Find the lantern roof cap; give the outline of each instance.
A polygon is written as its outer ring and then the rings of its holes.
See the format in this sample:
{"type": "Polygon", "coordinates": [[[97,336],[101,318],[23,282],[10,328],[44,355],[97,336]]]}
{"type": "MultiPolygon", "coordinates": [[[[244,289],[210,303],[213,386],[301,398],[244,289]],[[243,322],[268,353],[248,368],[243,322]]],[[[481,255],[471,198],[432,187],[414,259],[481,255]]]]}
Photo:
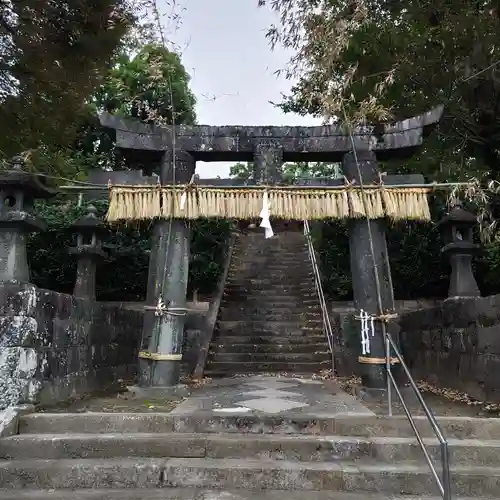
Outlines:
{"type": "Polygon", "coordinates": [[[104,232],[106,229],[104,222],[99,218],[97,216],[97,209],[91,204],[87,206],[87,213],[76,221],[72,226],[72,227],[78,231],[83,232],[93,231],[94,232],[104,232]]]}
{"type": "Polygon", "coordinates": [[[466,223],[473,224],[477,223],[477,219],[476,215],[469,211],[464,209],[461,205],[457,204],[451,209],[449,213],[440,220],[437,224],[438,226],[447,225],[451,225],[455,223],[466,223]]]}

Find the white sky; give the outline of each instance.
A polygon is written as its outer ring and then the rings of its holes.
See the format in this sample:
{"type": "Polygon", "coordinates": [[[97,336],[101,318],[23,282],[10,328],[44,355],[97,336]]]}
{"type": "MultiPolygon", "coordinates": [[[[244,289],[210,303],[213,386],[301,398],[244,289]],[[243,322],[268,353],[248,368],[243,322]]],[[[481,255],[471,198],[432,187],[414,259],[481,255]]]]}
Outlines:
{"type": "MultiPolygon", "coordinates": [[[[268,101],[279,102],[281,93],[287,93],[292,84],[282,76],[277,77],[274,72],[285,67],[289,56],[281,47],[272,51],[265,37],[266,30],[277,19],[274,13],[267,9],[257,7],[257,0],[177,0],[176,12],[182,20],[175,27],[172,22],[164,21],[168,26],[168,35],[180,48],[183,63],[191,77],[191,87],[198,100],[196,111],[199,123],[211,125],[315,125],[321,122],[313,118],[283,113],[268,101]]],[[[197,162],[197,172],[202,177],[228,177],[230,164],[197,162]]],[[[157,0],[167,17],[170,11],[172,0],[157,0]]]]}

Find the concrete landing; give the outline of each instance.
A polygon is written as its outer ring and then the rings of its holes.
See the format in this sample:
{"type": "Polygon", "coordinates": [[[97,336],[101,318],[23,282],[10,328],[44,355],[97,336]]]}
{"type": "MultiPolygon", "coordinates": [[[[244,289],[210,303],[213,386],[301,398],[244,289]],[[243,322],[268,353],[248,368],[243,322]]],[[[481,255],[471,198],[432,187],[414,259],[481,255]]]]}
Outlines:
{"type": "Polygon", "coordinates": [[[194,391],[192,395],[174,409],[171,415],[195,415],[199,414],[228,415],[280,415],[324,418],[350,415],[363,416],[374,416],[373,412],[353,397],[341,389],[338,384],[332,381],[323,381],[310,378],[297,378],[259,375],[242,378],[232,378],[216,380],[209,384],[194,391]]]}
{"type": "MultiPolygon", "coordinates": [[[[243,491],[185,489],[170,488],[158,490],[141,490],[140,495],[135,489],[121,490],[82,490],[72,490],[70,494],[65,490],[18,490],[14,492],[10,490],[0,490],[0,500],[66,500],[70,499],[75,500],[218,500],[283,500],[284,495],[289,500],[441,500],[441,497],[427,496],[413,496],[382,494],[364,492],[359,494],[353,493],[317,491],[308,492],[304,491],[243,491]]],[[[486,498],[480,498],[454,497],[454,500],[494,500],[486,498]]]]}

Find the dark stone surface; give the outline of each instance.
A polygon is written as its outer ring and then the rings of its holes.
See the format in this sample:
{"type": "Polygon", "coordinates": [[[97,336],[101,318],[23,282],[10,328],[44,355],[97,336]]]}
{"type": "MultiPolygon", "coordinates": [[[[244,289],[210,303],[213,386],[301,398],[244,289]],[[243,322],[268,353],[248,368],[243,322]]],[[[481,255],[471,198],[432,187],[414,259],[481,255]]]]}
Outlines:
{"type": "Polygon", "coordinates": [[[77,262],[77,270],[75,284],[73,292],[73,296],[95,301],[96,297],[96,268],[97,260],[106,256],[106,254],[102,249],[101,237],[108,231],[102,220],[98,219],[96,215],[97,210],[94,206],[89,205],[87,214],[75,222],[72,227],[77,232],[77,243],[76,247],[70,249],[70,253],[76,256],[77,262]]]}
{"type": "Polygon", "coordinates": [[[440,305],[417,311],[404,313],[400,319],[400,337],[403,354],[414,378],[426,380],[440,387],[451,388],[466,392],[472,397],[496,403],[500,403],[500,294],[483,298],[466,298],[448,299],[440,305]]]}
{"type": "Polygon", "coordinates": [[[28,172],[25,167],[24,159],[20,156],[13,158],[10,162],[10,169],[0,173],[0,281],[9,281],[28,282],[30,277],[26,251],[27,234],[45,229],[43,221],[31,214],[35,198],[49,198],[53,193],[45,187],[39,177],[28,172]]]}
{"type": "Polygon", "coordinates": [[[138,345],[142,322],[142,313],[104,304],[95,303],[63,294],[37,288],[33,285],[5,284],[0,284],[0,408],[25,402],[46,404],[64,401],[73,396],[80,396],[96,390],[104,390],[115,385],[119,379],[132,377],[136,370],[138,345]]]}
{"type": "MultiPolygon", "coordinates": [[[[185,320],[185,315],[176,312],[159,314],[151,308],[157,306],[161,302],[168,308],[186,309],[186,298],[190,251],[190,229],[187,221],[176,219],[156,221],[153,228],[151,252],[148,275],[147,296],[147,304],[150,309],[145,311],[141,349],[150,353],[159,353],[163,355],[182,355],[182,349],[185,320]]],[[[173,386],[179,382],[181,371],[181,360],[152,360],[140,358],[139,363],[139,385],[144,387],[151,386],[173,386]]],[[[176,151],[174,156],[170,150],[164,153],[160,170],[160,179],[163,184],[184,184],[190,181],[195,172],[195,161],[191,155],[183,151],[176,151]]]]}
{"type": "MultiPolygon", "coordinates": [[[[353,302],[338,302],[328,302],[328,307],[331,325],[333,329],[334,337],[335,369],[338,376],[350,376],[359,373],[360,366],[358,362],[358,357],[361,353],[360,342],[360,328],[359,321],[354,319],[356,312],[353,302]]],[[[433,307],[442,301],[422,299],[420,300],[396,300],[395,305],[396,311],[400,314],[410,311],[433,307]]]]}
{"type": "Polygon", "coordinates": [[[463,209],[457,205],[451,210],[449,214],[440,220],[437,225],[442,235],[445,245],[442,249],[443,254],[447,255],[450,261],[451,269],[450,284],[449,286],[448,297],[475,297],[480,296],[480,292],[472,270],[472,257],[479,252],[479,245],[474,243],[474,230],[478,223],[475,215],[463,209]]]}
{"type": "MultiPolygon", "coordinates": [[[[264,146],[279,143],[283,150],[283,161],[340,161],[345,153],[353,148],[346,130],[337,125],[308,127],[270,126],[210,126],[204,125],[168,127],[162,128],[104,113],[99,118],[104,127],[116,130],[116,142],[118,147],[124,149],[150,151],[166,151],[173,142],[174,134],[177,149],[191,153],[196,160],[205,161],[253,161],[253,155],[258,145],[264,146]]],[[[438,122],[442,113],[442,107],[438,107],[428,113],[390,125],[385,125],[383,135],[377,138],[372,127],[354,132],[375,141],[373,147],[380,158],[410,155],[422,144],[424,136],[430,128],[438,122]]]]}
{"type": "Polygon", "coordinates": [[[205,374],[209,376],[230,376],[240,373],[312,373],[331,368],[331,356],[321,317],[321,311],[314,286],[314,278],[304,234],[293,230],[282,232],[269,239],[258,233],[249,232],[238,237],[235,244],[231,263],[206,366],[205,374]]]}
{"type": "MultiPolygon", "coordinates": [[[[159,221],[155,223],[153,235],[153,243],[149,270],[147,304],[151,307],[157,306],[160,297],[165,304],[175,308],[186,308],[186,293],[189,258],[189,229],[184,221],[180,220],[173,221],[159,221]]],[[[145,312],[144,319],[142,348],[150,352],[165,354],[180,354],[182,350],[182,345],[185,317],[167,314],[158,317],[153,309],[145,312]]],[[[175,361],[174,368],[169,361],[160,361],[140,360],[140,377],[139,384],[143,386],[157,385],[164,386],[177,384],[180,373],[180,362],[175,361]]]]}
{"type": "Polygon", "coordinates": [[[206,363],[221,303],[223,297],[230,268],[235,244],[237,237],[233,232],[226,242],[226,246],[224,251],[225,259],[224,267],[221,274],[215,295],[212,299],[202,327],[198,335],[188,335],[189,330],[186,330],[184,350],[184,360],[188,367],[189,371],[196,378],[202,378],[206,363]],[[192,359],[188,359],[190,355],[192,359]]]}
{"type": "MultiPolygon", "coordinates": [[[[382,219],[373,220],[363,219],[352,219],[348,221],[350,257],[354,302],[358,314],[362,310],[372,316],[395,312],[395,305],[385,232],[386,232],[386,221],[382,219]]],[[[357,151],[356,155],[352,152],[345,155],[342,166],[344,174],[349,181],[368,184],[378,180],[379,172],[376,158],[373,151],[366,149],[357,151]]],[[[360,367],[363,386],[372,389],[382,389],[386,387],[385,364],[362,363],[360,367]]],[[[365,358],[385,358],[385,345],[383,333],[386,329],[397,336],[397,330],[393,322],[384,327],[382,321],[374,321],[374,335],[370,337],[370,352],[366,354],[360,353],[365,358]]],[[[357,330],[360,331],[361,324],[358,320],[357,330]]]]}
{"type": "Polygon", "coordinates": [[[274,144],[257,144],[254,157],[253,168],[254,169],[253,176],[254,179],[257,184],[264,184],[271,185],[278,184],[281,179],[281,170],[283,162],[283,150],[279,143],[274,144]]]}

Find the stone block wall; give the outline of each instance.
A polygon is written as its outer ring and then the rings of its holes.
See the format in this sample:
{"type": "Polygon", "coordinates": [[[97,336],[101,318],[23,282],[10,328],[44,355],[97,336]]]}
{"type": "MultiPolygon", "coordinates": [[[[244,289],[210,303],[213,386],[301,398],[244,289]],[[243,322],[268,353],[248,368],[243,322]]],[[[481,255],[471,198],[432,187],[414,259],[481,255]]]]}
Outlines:
{"type": "Polygon", "coordinates": [[[138,347],[142,328],[142,312],[124,309],[118,304],[111,305],[92,302],[69,295],[41,289],[29,284],[24,285],[1,283],[0,288],[0,409],[21,403],[32,403],[51,404],[98,390],[105,390],[117,384],[118,380],[132,377],[136,372],[138,347]]]}
{"type": "MultiPolygon", "coordinates": [[[[183,355],[181,372],[182,376],[191,377],[197,365],[199,354],[206,337],[208,329],[207,318],[209,311],[209,302],[187,302],[186,306],[189,310],[185,318],[185,323],[183,343],[183,355]]],[[[142,313],[144,306],[144,302],[126,302],[122,303],[116,302],[102,302],[107,306],[119,307],[125,309],[142,313]]],[[[139,336],[142,332],[142,325],[139,334],[139,336]]],[[[213,297],[208,300],[215,300],[213,297]]]]}
{"type": "MultiPolygon", "coordinates": [[[[358,373],[358,357],[360,353],[360,322],[354,319],[355,310],[353,302],[344,302],[336,301],[328,304],[330,315],[330,320],[334,334],[334,343],[335,363],[336,371],[339,376],[349,376],[358,373]]],[[[440,302],[424,299],[416,300],[399,300],[395,303],[396,309],[400,314],[404,311],[409,311],[422,308],[434,306],[440,302]]]]}
{"type": "Polygon", "coordinates": [[[500,403],[500,295],[481,298],[461,299],[448,300],[437,306],[405,313],[400,317],[400,338],[403,354],[414,378],[428,381],[438,387],[458,389],[479,400],[500,403]]]}

